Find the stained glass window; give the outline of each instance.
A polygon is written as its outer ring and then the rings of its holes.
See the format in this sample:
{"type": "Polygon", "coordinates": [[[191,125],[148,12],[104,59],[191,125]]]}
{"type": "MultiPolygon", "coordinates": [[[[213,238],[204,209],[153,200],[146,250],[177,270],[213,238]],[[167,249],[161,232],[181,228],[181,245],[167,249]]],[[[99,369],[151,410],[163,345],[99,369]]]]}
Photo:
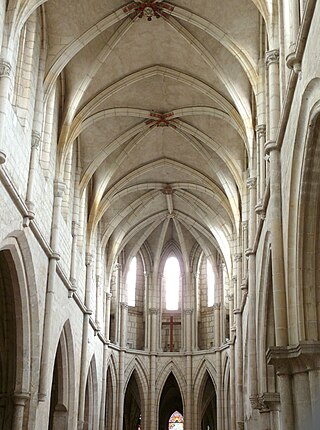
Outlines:
{"type": "Polygon", "coordinates": [[[178,261],[176,257],[169,257],[166,262],[164,270],[165,283],[166,295],[166,310],[178,310],[179,306],[179,292],[180,270],[180,266],[178,261]]]}
{"type": "Polygon", "coordinates": [[[137,261],[137,260],[135,256],[131,261],[126,281],[127,285],[128,297],[128,305],[131,306],[135,306],[135,302],[136,284],[137,261]]]}
{"type": "Polygon", "coordinates": [[[214,302],[215,286],[215,277],[213,269],[211,264],[209,260],[207,258],[207,303],[208,307],[209,307],[213,306],[214,302]]]}
{"type": "Polygon", "coordinates": [[[182,415],[177,411],[171,415],[171,416],[169,420],[169,425],[168,429],[171,430],[183,430],[184,428],[184,420],[182,415]]]}

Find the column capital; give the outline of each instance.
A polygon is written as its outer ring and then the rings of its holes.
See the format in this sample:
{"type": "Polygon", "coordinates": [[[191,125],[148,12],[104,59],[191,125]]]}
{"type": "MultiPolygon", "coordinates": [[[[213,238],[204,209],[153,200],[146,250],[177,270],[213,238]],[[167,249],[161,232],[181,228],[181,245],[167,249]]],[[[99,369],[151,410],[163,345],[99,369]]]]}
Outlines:
{"type": "Polygon", "coordinates": [[[78,236],[79,228],[80,228],[80,224],[78,222],[74,221],[72,221],[71,231],[72,237],[74,237],[78,236]]]}
{"type": "Polygon", "coordinates": [[[248,221],[243,221],[242,224],[242,229],[243,231],[247,231],[248,227],[248,221]]]}
{"type": "Polygon", "coordinates": [[[33,129],[31,136],[31,148],[37,150],[38,150],[40,145],[41,135],[38,131],[34,131],[33,129]]]}
{"type": "Polygon", "coordinates": [[[30,393],[28,392],[15,392],[13,396],[14,398],[14,404],[17,405],[24,406],[26,402],[30,399],[30,393]]]}
{"type": "Polygon", "coordinates": [[[117,270],[121,270],[122,266],[122,264],[121,263],[117,263],[114,265],[114,269],[117,270]]]}
{"type": "Polygon", "coordinates": [[[192,315],[193,313],[193,309],[189,308],[187,309],[185,309],[184,312],[186,315],[192,315]]]}
{"type": "Polygon", "coordinates": [[[85,265],[88,266],[92,265],[94,259],[92,254],[88,252],[85,255],[85,265]]]}
{"type": "Polygon", "coordinates": [[[242,259],[242,253],[237,253],[234,255],[234,259],[236,262],[240,262],[242,259]]]}
{"type": "Polygon", "coordinates": [[[159,313],[159,309],[157,308],[149,308],[149,314],[152,315],[157,315],[159,313]]]}
{"type": "Polygon", "coordinates": [[[64,182],[60,181],[55,181],[54,184],[54,196],[59,198],[63,198],[62,197],[64,193],[66,188],[66,184],[64,182]]]}
{"type": "Polygon", "coordinates": [[[0,59],[0,78],[5,77],[10,77],[12,68],[10,63],[4,60],[5,59],[0,59]]]}
{"type": "Polygon", "coordinates": [[[122,310],[128,310],[129,307],[127,303],[123,302],[120,302],[120,306],[122,310]]]}
{"type": "Polygon", "coordinates": [[[246,184],[249,190],[254,189],[256,189],[257,182],[257,178],[255,177],[250,177],[249,179],[248,177],[246,184]]]}
{"type": "Polygon", "coordinates": [[[213,306],[214,311],[215,310],[219,310],[221,307],[221,303],[214,303],[213,306]]]}
{"type": "Polygon", "coordinates": [[[276,142],[277,141],[270,140],[266,142],[264,146],[265,154],[268,155],[273,151],[279,151],[279,148],[276,142]]]}
{"type": "Polygon", "coordinates": [[[274,64],[279,64],[279,51],[278,49],[274,49],[272,50],[266,51],[266,65],[268,68],[271,64],[276,63],[274,64]]]}
{"type": "Polygon", "coordinates": [[[227,297],[230,302],[232,302],[234,299],[234,294],[230,293],[232,294],[228,294],[227,297]]]}
{"type": "Polygon", "coordinates": [[[259,139],[261,137],[264,137],[266,134],[266,124],[258,124],[257,126],[256,124],[255,130],[258,135],[259,139]]]}

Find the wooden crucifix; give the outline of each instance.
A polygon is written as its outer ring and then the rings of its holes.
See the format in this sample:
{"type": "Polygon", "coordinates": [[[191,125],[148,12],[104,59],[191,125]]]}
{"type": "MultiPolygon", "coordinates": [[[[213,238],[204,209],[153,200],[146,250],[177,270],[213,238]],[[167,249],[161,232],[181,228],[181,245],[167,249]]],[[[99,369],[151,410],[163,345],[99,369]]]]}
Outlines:
{"type": "Polygon", "coordinates": [[[179,325],[182,323],[178,322],[174,322],[173,319],[173,315],[170,316],[170,321],[168,322],[163,322],[163,325],[169,325],[170,343],[170,352],[173,352],[173,326],[175,325],[179,325]]]}

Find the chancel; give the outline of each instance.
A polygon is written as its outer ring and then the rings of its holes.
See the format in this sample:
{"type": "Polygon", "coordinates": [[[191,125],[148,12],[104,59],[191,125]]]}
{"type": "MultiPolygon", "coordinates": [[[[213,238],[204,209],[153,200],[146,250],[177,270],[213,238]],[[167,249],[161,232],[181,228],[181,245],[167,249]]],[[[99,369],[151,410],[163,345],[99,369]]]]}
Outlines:
{"type": "Polygon", "coordinates": [[[320,426],[320,0],[0,0],[0,430],[318,430],[320,426]]]}

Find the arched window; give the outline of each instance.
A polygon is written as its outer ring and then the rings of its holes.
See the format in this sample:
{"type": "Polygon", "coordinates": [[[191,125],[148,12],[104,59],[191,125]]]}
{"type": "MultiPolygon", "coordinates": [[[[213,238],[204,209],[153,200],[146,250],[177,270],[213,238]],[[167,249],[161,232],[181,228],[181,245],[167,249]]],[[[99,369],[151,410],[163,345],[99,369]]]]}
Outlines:
{"type": "Polygon", "coordinates": [[[137,262],[137,261],[136,257],[134,257],[131,261],[126,281],[128,296],[128,305],[131,306],[135,306],[136,285],[137,262]]]}
{"type": "Polygon", "coordinates": [[[207,303],[208,307],[209,307],[213,306],[214,302],[215,290],[215,277],[211,262],[207,258],[207,303]]]}
{"type": "Polygon", "coordinates": [[[179,294],[180,272],[180,266],[178,261],[176,257],[169,257],[166,262],[164,270],[165,289],[166,303],[166,310],[178,310],[179,306],[179,294]]]}
{"type": "Polygon", "coordinates": [[[184,428],[184,420],[182,415],[177,411],[175,411],[171,416],[169,420],[169,424],[168,429],[171,430],[183,430],[184,428]]]}

